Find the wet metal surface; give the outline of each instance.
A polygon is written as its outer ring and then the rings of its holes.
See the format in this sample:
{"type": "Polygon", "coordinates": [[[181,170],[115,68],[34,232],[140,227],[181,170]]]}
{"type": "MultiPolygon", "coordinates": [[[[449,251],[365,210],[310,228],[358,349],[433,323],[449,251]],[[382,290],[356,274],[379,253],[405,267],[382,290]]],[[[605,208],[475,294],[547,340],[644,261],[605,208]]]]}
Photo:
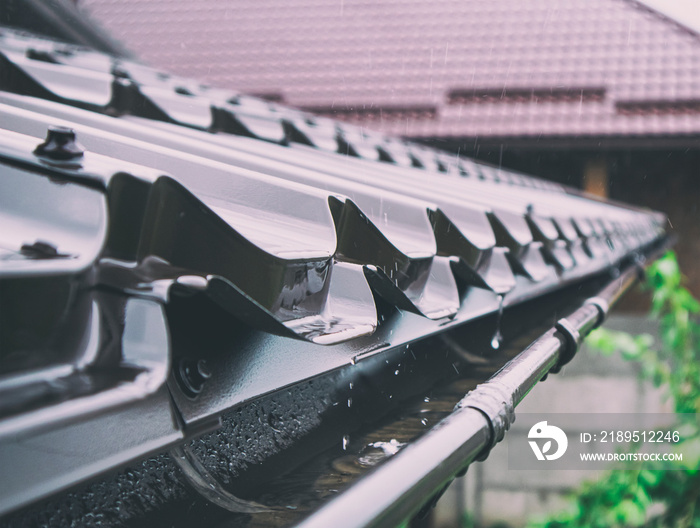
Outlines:
{"type": "MultiPolygon", "coordinates": [[[[462,343],[442,344],[464,325],[491,314],[480,359],[500,358],[516,324],[506,316],[525,302],[559,291],[568,297],[580,284],[641,255],[665,236],[663,215],[586,199],[561,186],[492,167],[153,70],[136,62],[4,30],[0,36],[0,292],[5,309],[0,312],[0,457],[12,487],[0,495],[0,515],[102,474],[104,488],[140,489],[110,470],[185,441],[215,479],[240,497],[295,464],[300,439],[333,430],[319,424],[350,419],[357,430],[438,381],[472,371],[471,352],[461,358],[462,343]],[[100,432],[106,418],[146,409],[155,425],[142,437],[112,424],[110,439],[100,432]],[[32,446],[55,442],[58,427],[73,439],[70,449],[31,471],[32,446]],[[246,433],[262,440],[246,452],[246,433]]],[[[173,461],[163,457],[142,461],[173,486],[167,492],[142,475],[160,499],[138,511],[155,515],[163,505],[179,504],[189,496],[173,461]]],[[[367,462],[400,447],[405,439],[378,438],[364,455],[367,462]]],[[[332,432],[349,457],[358,447],[355,433],[332,432]]],[[[535,311],[535,326],[546,316],[535,311]]]]}
{"type": "MultiPolygon", "coordinates": [[[[328,494],[316,495],[314,479],[305,487],[297,483],[294,471],[290,479],[273,485],[278,475],[293,469],[301,461],[320,461],[356,455],[367,458],[359,465],[366,466],[399,448],[411,435],[428,430],[442,415],[432,413],[440,411],[449,412],[470,384],[484,381],[511,355],[526,345],[530,336],[513,343],[513,336],[525,328],[537,332],[536,320],[552,325],[563,308],[551,312],[553,306],[584,293],[577,287],[565,296],[550,296],[547,306],[540,304],[511,309],[503,315],[504,346],[495,355],[489,344],[497,323],[494,316],[410,345],[380,353],[317,379],[280,391],[224,414],[221,428],[188,445],[214,478],[236,497],[270,506],[285,507],[273,513],[283,524],[299,518],[301,513],[319,505],[328,494]],[[437,382],[438,392],[450,382],[466,376],[466,385],[458,385],[445,403],[432,392],[437,382]],[[330,459],[318,455],[328,447],[330,459]],[[399,416],[401,421],[392,429],[389,424],[399,416]],[[408,437],[401,436],[405,423],[408,437]],[[367,448],[364,443],[378,443],[367,448]],[[267,490],[274,490],[277,500],[267,490]],[[389,423],[383,418],[388,413],[389,423]]],[[[205,525],[223,520],[221,511],[210,506],[186,485],[176,466],[166,458],[156,457],[129,467],[122,472],[14,516],[11,527],[41,524],[65,524],[68,514],[89,526],[94,525],[89,513],[100,510],[102,522],[151,526],[178,526],[205,525]]],[[[332,491],[348,479],[337,479],[337,468],[329,461],[329,469],[310,470],[312,475],[331,470],[327,484],[332,491]]],[[[237,517],[230,522],[256,522],[257,515],[237,517]]],[[[111,430],[114,442],[119,442],[117,431],[111,430]]]]}
{"type": "MultiPolygon", "coordinates": [[[[302,520],[322,504],[338,496],[365,475],[398,453],[454,412],[455,405],[471,390],[490,377],[509,359],[521,351],[544,329],[536,326],[516,339],[511,336],[498,353],[489,353],[488,332],[485,326],[480,339],[474,340],[474,334],[481,330],[473,328],[467,341],[457,332],[448,333],[443,338],[451,349],[452,371],[443,382],[402,402],[389,416],[344,436],[330,449],[315,455],[312,460],[288,474],[270,482],[256,499],[280,509],[275,511],[248,516],[234,516],[220,522],[215,526],[292,526],[302,520]],[[456,344],[466,342],[472,343],[465,348],[456,344]],[[455,348],[460,351],[453,356],[455,348]]],[[[395,486],[403,486],[403,482],[396,481],[395,486]]],[[[420,458],[414,461],[419,465],[423,463],[420,458]]],[[[387,489],[382,493],[391,494],[392,490],[387,489]]],[[[420,354],[420,346],[413,354],[420,354]]]]}

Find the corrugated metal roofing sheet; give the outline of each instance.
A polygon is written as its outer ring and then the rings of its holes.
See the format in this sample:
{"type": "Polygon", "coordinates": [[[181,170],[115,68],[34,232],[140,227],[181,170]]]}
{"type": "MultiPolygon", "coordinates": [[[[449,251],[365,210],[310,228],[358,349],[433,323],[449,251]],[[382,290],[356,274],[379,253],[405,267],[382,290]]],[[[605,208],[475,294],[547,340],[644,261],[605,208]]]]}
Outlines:
{"type": "MultiPolygon", "coordinates": [[[[517,298],[515,274],[522,274],[545,290],[570,275],[580,276],[600,270],[610,262],[593,256],[599,247],[612,261],[654,239],[659,233],[658,219],[643,213],[582,199],[557,186],[378,136],[365,135],[361,129],[306,115],[218,89],[209,89],[124,61],[112,64],[97,54],[76,49],[28,46],[18,36],[1,38],[4,89],[23,94],[31,94],[109,115],[125,115],[119,120],[89,112],[67,111],[64,106],[6,94],[0,96],[6,121],[14,131],[39,137],[44,131],[49,114],[77,129],[89,152],[111,155],[170,174],[165,178],[150,177],[151,197],[142,213],[141,242],[134,238],[131,252],[119,251],[118,257],[129,261],[156,256],[176,267],[226,279],[273,319],[298,335],[331,342],[371,331],[376,324],[368,288],[365,295],[366,314],[349,318],[327,309],[335,267],[344,269],[345,281],[369,282],[374,291],[398,306],[436,319],[457,314],[460,305],[456,280],[488,289],[517,298]],[[177,216],[190,207],[199,227],[178,224],[177,216]],[[593,235],[579,224],[610,222],[610,229],[593,235]],[[225,126],[247,120],[267,123],[261,134],[254,127],[225,126]],[[404,159],[412,159],[410,168],[395,163],[388,150],[404,152],[404,159]],[[275,145],[235,137],[231,132],[279,142],[275,145]],[[163,121],[156,130],[130,115],[163,121]],[[248,255],[246,259],[222,258],[223,253],[248,255]],[[259,281],[258,275],[276,277],[274,281],[259,281]]],[[[110,189],[111,176],[100,184],[110,189]]],[[[333,303],[338,311],[346,304],[333,303]]]]}
{"type": "Polygon", "coordinates": [[[613,269],[618,263],[638,257],[665,237],[663,215],[587,198],[564,187],[225,90],[216,89],[84,49],[3,31],[0,40],[0,216],[0,284],[3,304],[14,308],[1,311],[0,455],[22,480],[8,479],[0,491],[0,513],[209,428],[212,417],[273,391],[356,362],[613,269]],[[147,433],[116,430],[78,463],[69,457],[30,472],[21,469],[31,455],[22,438],[44,434],[47,442],[58,426],[80,423],[86,427],[125,407],[155,401],[159,413],[176,413],[178,421],[154,421],[147,433]],[[215,321],[198,321],[228,333],[210,372],[199,368],[197,350],[205,344],[180,331],[177,310],[188,305],[195,312],[202,302],[216,307],[215,321]],[[59,477],[46,484],[48,472],[60,466],[59,477]]]}

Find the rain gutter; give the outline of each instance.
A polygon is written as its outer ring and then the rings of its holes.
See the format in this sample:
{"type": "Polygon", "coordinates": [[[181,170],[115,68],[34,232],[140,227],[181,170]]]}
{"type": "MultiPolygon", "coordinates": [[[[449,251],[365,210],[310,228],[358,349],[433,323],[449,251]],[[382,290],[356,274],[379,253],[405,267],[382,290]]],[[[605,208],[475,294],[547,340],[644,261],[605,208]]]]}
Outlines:
{"type": "Polygon", "coordinates": [[[610,282],[596,295],[585,300],[582,305],[538,338],[511,360],[487,381],[468,393],[455,407],[454,411],[424,435],[298,524],[298,528],[363,527],[396,526],[417,513],[428,497],[439,495],[454,478],[463,474],[472,460],[485,460],[491,449],[501,440],[515,419],[514,409],[537,383],[545,378],[549,372],[558,372],[562,366],[572,359],[584,338],[604,321],[610,308],[616,304],[620,297],[636,283],[643,269],[638,265],[632,265],[610,282]]]}

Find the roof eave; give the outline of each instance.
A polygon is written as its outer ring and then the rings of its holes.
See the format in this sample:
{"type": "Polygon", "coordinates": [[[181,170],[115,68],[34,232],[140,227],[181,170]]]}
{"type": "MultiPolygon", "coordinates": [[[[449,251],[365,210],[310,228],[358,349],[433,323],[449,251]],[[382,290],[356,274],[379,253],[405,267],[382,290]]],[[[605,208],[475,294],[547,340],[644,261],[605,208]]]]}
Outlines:
{"type": "Polygon", "coordinates": [[[700,149],[700,132],[689,134],[663,135],[640,135],[636,136],[622,135],[599,135],[581,136],[571,135],[549,136],[545,135],[531,136],[447,136],[431,138],[412,138],[412,140],[430,144],[440,148],[461,146],[462,152],[492,147],[505,148],[512,150],[523,150],[554,151],[558,150],[583,151],[594,149],[599,152],[605,150],[677,149],[700,149]]]}

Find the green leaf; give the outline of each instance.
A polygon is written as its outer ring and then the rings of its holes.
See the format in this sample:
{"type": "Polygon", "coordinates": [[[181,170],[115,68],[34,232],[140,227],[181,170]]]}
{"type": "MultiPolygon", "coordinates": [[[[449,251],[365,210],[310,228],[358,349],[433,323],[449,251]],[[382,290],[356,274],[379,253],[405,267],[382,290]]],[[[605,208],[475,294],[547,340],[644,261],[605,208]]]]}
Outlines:
{"type": "Polygon", "coordinates": [[[632,526],[640,526],[645,522],[646,518],[645,511],[637,503],[632,500],[627,499],[620,502],[615,509],[615,519],[625,525],[632,526]]]}
{"type": "Polygon", "coordinates": [[[660,477],[659,472],[656,472],[648,470],[641,470],[638,477],[640,482],[643,486],[648,488],[656,485],[659,481],[660,477]]]}

